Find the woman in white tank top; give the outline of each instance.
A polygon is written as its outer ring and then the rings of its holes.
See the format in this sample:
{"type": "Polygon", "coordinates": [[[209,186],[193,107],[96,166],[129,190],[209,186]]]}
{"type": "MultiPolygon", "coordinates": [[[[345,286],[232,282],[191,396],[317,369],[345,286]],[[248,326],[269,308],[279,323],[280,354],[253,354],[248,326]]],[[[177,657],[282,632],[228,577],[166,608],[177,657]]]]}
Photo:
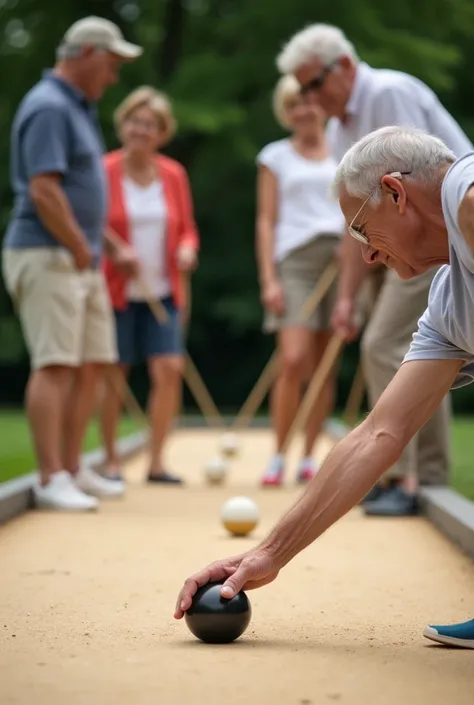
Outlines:
{"type": "MultiPolygon", "coordinates": [[[[338,203],[330,194],[330,187],[338,165],[329,153],[325,141],[325,117],[319,108],[306,105],[301,98],[299,85],[293,76],[285,76],[278,82],[274,95],[274,112],[279,123],[291,132],[291,136],[266,145],[257,157],[258,170],[256,244],[262,303],[265,311],[264,331],[275,333],[279,360],[279,368],[272,394],[272,417],[276,437],[275,452],[262,479],[264,485],[278,486],[282,483],[285,467],[281,449],[301,401],[303,383],[312,375],[322,357],[330,337],[330,319],[335,293],[335,283],[313,314],[306,320],[301,319],[300,311],[326,268],[334,259],[344,228],[344,219],[338,203]]],[[[297,481],[304,482],[310,480],[318,469],[311,453],[323,423],[333,408],[335,381],[334,377],[327,382],[311,414],[306,432],[303,456],[297,471],[297,481]]]]}

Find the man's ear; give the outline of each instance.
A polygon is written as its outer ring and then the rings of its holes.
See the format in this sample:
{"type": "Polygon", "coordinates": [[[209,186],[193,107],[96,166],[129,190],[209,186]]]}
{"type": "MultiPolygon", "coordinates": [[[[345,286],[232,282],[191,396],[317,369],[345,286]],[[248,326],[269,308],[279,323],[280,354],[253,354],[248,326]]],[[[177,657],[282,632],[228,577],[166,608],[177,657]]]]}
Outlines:
{"type": "Polygon", "coordinates": [[[349,68],[352,66],[353,62],[350,57],[346,56],[342,56],[338,58],[338,65],[345,69],[349,68]]]}
{"type": "Polygon", "coordinates": [[[406,202],[406,193],[403,185],[400,180],[395,177],[391,175],[384,175],[381,180],[381,186],[384,193],[390,196],[397,205],[404,209],[406,202]]]}
{"type": "Polygon", "coordinates": [[[82,47],[82,55],[83,57],[88,58],[92,56],[96,50],[96,47],[87,44],[82,47]]]}

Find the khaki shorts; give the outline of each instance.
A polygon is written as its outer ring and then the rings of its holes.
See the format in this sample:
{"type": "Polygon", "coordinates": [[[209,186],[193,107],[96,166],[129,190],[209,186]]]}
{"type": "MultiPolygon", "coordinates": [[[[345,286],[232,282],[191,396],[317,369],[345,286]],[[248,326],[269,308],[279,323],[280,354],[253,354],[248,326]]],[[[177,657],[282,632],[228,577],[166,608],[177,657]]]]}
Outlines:
{"type": "Polygon", "coordinates": [[[277,272],[284,291],[285,313],[281,317],[269,311],[265,313],[263,328],[265,332],[275,332],[284,327],[293,326],[303,327],[315,331],[329,330],[332,310],[336,300],[337,292],[337,278],[333,283],[319,305],[310,317],[305,320],[301,319],[300,312],[305,302],[312,293],[327,266],[335,259],[337,248],[341,241],[341,236],[329,233],[320,235],[301,247],[291,252],[278,264],[277,272]]]}
{"type": "Polygon", "coordinates": [[[31,359],[31,368],[36,369],[52,365],[78,366],[86,362],[112,363],[117,360],[114,322],[103,273],[97,270],[78,271],[75,267],[72,255],[66,250],[57,248],[29,248],[25,249],[7,249],[3,251],[3,273],[5,284],[19,315],[25,340],[31,359]]]}

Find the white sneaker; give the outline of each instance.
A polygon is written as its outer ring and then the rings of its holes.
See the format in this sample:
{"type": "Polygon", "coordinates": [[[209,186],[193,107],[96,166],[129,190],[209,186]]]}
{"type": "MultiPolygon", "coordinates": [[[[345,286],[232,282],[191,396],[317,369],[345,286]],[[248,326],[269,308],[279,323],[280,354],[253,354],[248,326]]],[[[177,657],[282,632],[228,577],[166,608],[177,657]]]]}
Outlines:
{"type": "Polygon", "coordinates": [[[77,488],[71,475],[66,471],[61,471],[52,474],[48,483],[44,486],[39,484],[33,488],[33,492],[36,506],[40,509],[60,510],[69,511],[88,511],[97,509],[99,504],[98,500],[82,492],[77,488]]]}
{"type": "Polygon", "coordinates": [[[124,494],[125,488],[125,484],[122,480],[108,479],[98,474],[86,465],[80,468],[75,478],[76,485],[84,492],[95,497],[118,497],[124,494]]]}

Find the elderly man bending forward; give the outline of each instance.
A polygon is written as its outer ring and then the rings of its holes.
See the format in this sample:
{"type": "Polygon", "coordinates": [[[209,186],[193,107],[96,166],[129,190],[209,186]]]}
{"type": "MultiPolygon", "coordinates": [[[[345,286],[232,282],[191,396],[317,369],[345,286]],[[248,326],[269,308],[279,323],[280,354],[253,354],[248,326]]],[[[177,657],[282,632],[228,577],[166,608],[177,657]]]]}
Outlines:
{"type": "MultiPolygon", "coordinates": [[[[404,279],[415,277],[433,267],[441,266],[432,283],[427,309],[421,319],[410,348],[399,370],[367,418],[336,446],[303,495],[259,546],[241,555],[217,561],[187,579],[178,597],[175,618],[182,618],[199,586],[211,580],[224,581],[222,596],[231,597],[242,588],[247,590],[265,585],[275,579],[281,569],[361,500],[388,468],[395,463],[413,436],[433,415],[449,390],[470,383],[474,376],[474,152],[457,159],[442,141],[417,129],[404,127],[384,127],[364,137],[347,152],[339,166],[335,185],[350,234],[361,243],[363,257],[369,263],[381,263],[393,269],[404,279]]],[[[474,648],[474,620],[453,625],[426,627],[424,636],[439,642],[474,648]]]]}

